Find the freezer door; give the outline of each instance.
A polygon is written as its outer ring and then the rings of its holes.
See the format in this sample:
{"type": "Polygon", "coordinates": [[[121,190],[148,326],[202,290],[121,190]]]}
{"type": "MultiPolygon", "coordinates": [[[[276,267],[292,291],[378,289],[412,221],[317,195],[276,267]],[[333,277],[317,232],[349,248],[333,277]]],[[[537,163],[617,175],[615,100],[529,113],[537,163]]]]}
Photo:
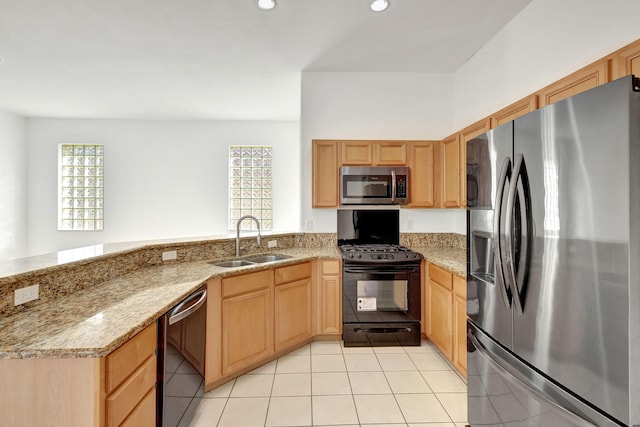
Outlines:
{"type": "Polygon", "coordinates": [[[467,291],[467,312],[469,317],[481,328],[504,344],[511,347],[512,343],[512,319],[511,296],[505,280],[502,258],[504,254],[506,234],[505,230],[506,218],[504,214],[512,167],[513,128],[511,122],[470,140],[467,144],[467,165],[468,185],[477,185],[477,189],[468,190],[468,228],[467,232],[469,253],[467,291]]]}
{"type": "Polygon", "coordinates": [[[514,158],[522,160],[521,174],[515,165],[512,185],[517,186],[509,202],[514,235],[509,256],[512,263],[506,275],[514,282],[514,353],[585,400],[624,423],[629,424],[629,304],[629,164],[638,164],[639,159],[630,159],[629,141],[630,125],[630,79],[611,83],[541,109],[514,121],[514,158]]]}
{"type": "Polygon", "coordinates": [[[515,356],[470,323],[469,327],[468,362],[468,421],[470,426],[475,427],[481,426],[506,427],[518,426],[588,427],[594,426],[605,427],[620,426],[613,421],[564,391],[556,384],[517,359],[515,356]]]}

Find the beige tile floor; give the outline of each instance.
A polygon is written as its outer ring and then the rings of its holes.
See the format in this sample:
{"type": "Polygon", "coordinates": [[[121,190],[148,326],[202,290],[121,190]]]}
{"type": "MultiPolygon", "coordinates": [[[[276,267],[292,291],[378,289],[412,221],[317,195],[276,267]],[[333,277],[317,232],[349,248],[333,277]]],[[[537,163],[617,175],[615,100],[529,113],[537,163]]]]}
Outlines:
{"type": "Polygon", "coordinates": [[[207,393],[198,408],[190,427],[313,426],[398,426],[459,427],[466,425],[466,384],[429,342],[423,341],[421,347],[344,348],[340,342],[316,341],[221,386],[207,393]]]}

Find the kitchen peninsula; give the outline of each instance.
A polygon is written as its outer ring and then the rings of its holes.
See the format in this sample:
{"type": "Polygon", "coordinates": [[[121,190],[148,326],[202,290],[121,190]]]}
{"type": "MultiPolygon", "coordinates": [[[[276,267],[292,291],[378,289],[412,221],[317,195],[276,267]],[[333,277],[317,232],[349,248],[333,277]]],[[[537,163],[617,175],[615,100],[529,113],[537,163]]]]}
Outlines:
{"type": "MultiPolygon", "coordinates": [[[[315,338],[341,339],[339,327],[320,329],[328,322],[327,315],[340,316],[340,284],[339,256],[334,234],[285,234],[270,236],[265,240],[278,240],[277,253],[291,256],[277,262],[234,268],[216,267],[206,261],[232,258],[234,239],[222,238],[209,240],[158,242],[151,244],[116,245],[110,253],[59,265],[46,262],[31,270],[28,261],[8,262],[1,269],[0,287],[3,316],[0,320],[0,374],[3,384],[13,384],[0,395],[0,424],[18,425],[37,424],[46,418],[48,425],[103,425],[105,419],[133,419],[146,409],[151,414],[150,396],[142,390],[134,403],[139,402],[135,408],[127,408],[123,414],[112,415],[115,409],[123,411],[112,398],[123,386],[108,392],[109,361],[115,350],[128,347],[142,336],[153,334],[156,319],[205,282],[218,289],[225,278],[304,264],[310,265],[310,334],[276,351],[271,347],[267,356],[235,371],[221,372],[219,348],[209,346],[216,341],[207,339],[206,388],[210,388],[287,352],[315,338]],[[41,299],[19,310],[13,309],[12,290],[34,283],[41,284],[41,299]],[[176,260],[162,261],[163,253],[175,251],[176,260]],[[325,262],[334,269],[323,270],[325,262]]],[[[464,236],[452,234],[420,234],[402,235],[403,243],[422,253],[426,260],[456,274],[464,274],[466,267],[464,236]]],[[[208,303],[207,326],[221,326],[220,313],[215,311],[216,291],[211,291],[208,303]]],[[[128,368],[125,375],[134,385],[142,375],[142,363],[128,368]]],[[[250,246],[248,255],[265,251],[255,246],[253,238],[246,238],[250,246]]]]}

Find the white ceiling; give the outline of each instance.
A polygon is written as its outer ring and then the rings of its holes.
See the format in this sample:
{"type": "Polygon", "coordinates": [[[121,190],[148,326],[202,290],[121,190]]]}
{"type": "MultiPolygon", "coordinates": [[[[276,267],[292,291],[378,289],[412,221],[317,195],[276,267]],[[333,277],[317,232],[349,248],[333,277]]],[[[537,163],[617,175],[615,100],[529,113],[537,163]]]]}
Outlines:
{"type": "Polygon", "coordinates": [[[0,0],[0,109],[32,117],[198,119],[297,120],[300,113],[300,71],[450,73],[455,71],[532,0],[390,0],[391,7],[384,13],[373,13],[368,6],[371,0],[279,0],[276,8],[270,11],[260,11],[253,0],[0,0]]]}

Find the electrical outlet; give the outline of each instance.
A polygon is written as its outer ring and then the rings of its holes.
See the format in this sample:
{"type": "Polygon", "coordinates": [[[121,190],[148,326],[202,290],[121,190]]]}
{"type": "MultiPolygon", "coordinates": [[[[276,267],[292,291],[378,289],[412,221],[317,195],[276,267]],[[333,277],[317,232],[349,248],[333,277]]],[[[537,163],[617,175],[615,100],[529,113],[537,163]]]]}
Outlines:
{"type": "Polygon", "coordinates": [[[31,286],[18,289],[14,290],[14,306],[16,306],[31,301],[35,300],[39,298],[39,283],[31,286]]]}
{"type": "Polygon", "coordinates": [[[306,230],[313,230],[314,224],[313,220],[307,220],[306,223],[306,230]]]}
{"type": "Polygon", "coordinates": [[[162,254],[162,259],[163,261],[176,260],[177,258],[177,251],[175,250],[171,250],[173,251],[164,251],[162,254]]]}
{"type": "Polygon", "coordinates": [[[277,247],[277,240],[272,240],[268,241],[268,248],[273,248],[277,247]]]}
{"type": "Polygon", "coordinates": [[[408,219],[406,223],[407,227],[407,230],[412,230],[413,228],[413,221],[412,219],[408,219]]]}

